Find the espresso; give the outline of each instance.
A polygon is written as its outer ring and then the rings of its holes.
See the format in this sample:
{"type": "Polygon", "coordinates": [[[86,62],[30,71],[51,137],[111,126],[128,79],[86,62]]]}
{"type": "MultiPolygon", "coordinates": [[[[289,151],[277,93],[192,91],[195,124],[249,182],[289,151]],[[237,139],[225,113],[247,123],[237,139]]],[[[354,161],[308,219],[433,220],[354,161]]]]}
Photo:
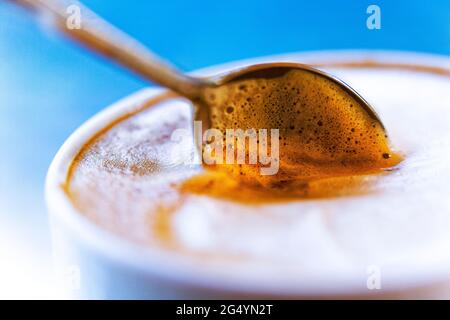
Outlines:
{"type": "MultiPolygon", "coordinates": [[[[321,177],[311,181],[261,188],[243,184],[223,170],[208,171],[200,165],[185,165],[182,149],[193,146],[181,145],[171,137],[175,129],[192,130],[191,106],[186,100],[170,96],[151,99],[138,111],[118,120],[97,134],[80,152],[72,163],[65,189],[76,209],[94,223],[124,238],[146,247],[171,253],[218,273],[240,273],[250,278],[260,279],[266,277],[295,283],[295,279],[322,271],[331,275],[365,272],[367,265],[393,266],[424,265],[445,259],[450,244],[450,209],[446,196],[450,191],[450,132],[448,128],[450,92],[450,78],[445,70],[414,66],[350,63],[345,65],[322,66],[330,73],[338,76],[351,85],[375,107],[397,149],[402,151],[405,160],[388,170],[321,177]]],[[[371,142],[380,133],[379,128],[342,128],[343,135],[330,137],[330,147],[335,139],[342,139],[342,147],[351,137],[351,148],[360,148],[354,141],[371,142]]],[[[326,126],[327,113],[320,113],[310,121],[312,127],[302,129],[312,133],[326,126]]],[[[394,161],[391,149],[377,149],[378,161],[394,161]]],[[[231,117],[242,106],[236,105],[229,113],[231,117]]],[[[326,140],[326,134],[317,132],[321,140],[326,140]]],[[[303,130],[286,126],[285,130],[303,130]]],[[[342,149],[342,157],[349,155],[342,149]]]]}

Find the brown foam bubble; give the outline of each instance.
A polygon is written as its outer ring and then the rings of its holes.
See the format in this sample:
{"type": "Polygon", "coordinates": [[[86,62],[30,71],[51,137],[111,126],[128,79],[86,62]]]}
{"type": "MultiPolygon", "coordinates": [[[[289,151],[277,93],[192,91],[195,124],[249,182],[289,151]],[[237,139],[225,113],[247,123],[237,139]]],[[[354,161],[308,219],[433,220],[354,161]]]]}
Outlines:
{"type": "MultiPolygon", "coordinates": [[[[234,79],[228,85],[210,90],[206,96],[211,98],[207,101],[211,106],[211,127],[221,130],[224,136],[226,129],[279,129],[279,172],[272,176],[261,176],[260,171],[261,165],[212,165],[209,169],[224,170],[245,183],[252,184],[256,181],[265,186],[271,186],[280,182],[294,180],[308,181],[337,176],[370,173],[397,165],[401,160],[401,156],[391,150],[386,132],[372,113],[361,107],[357,99],[339,86],[320,75],[305,70],[285,68],[274,68],[269,73],[265,70],[259,70],[234,79]]],[[[246,155],[248,160],[248,149],[246,155]]]]}

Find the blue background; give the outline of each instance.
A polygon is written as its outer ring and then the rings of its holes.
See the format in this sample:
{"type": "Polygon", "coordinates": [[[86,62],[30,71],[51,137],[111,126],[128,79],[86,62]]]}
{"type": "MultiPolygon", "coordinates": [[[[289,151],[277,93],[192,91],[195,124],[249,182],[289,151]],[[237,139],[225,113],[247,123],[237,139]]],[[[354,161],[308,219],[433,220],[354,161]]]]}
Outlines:
{"type": "MultiPolygon", "coordinates": [[[[0,281],[0,296],[39,297],[54,294],[41,288],[50,286],[49,273],[50,241],[43,198],[43,183],[48,165],[58,148],[73,130],[95,113],[112,102],[147,85],[138,78],[84,51],[40,27],[21,10],[1,0],[0,5],[0,242],[7,243],[0,247],[0,273],[4,269],[11,273],[9,287],[0,281]],[[14,280],[28,276],[35,282],[14,280]]],[[[137,0],[133,1],[87,0],[84,3],[185,71],[233,60],[273,54],[309,50],[351,48],[369,48],[421,51],[450,55],[450,0],[408,1],[324,1],[276,0],[240,1],[137,0]],[[366,9],[371,3],[381,7],[382,30],[367,30],[366,25],[366,9]]]]}

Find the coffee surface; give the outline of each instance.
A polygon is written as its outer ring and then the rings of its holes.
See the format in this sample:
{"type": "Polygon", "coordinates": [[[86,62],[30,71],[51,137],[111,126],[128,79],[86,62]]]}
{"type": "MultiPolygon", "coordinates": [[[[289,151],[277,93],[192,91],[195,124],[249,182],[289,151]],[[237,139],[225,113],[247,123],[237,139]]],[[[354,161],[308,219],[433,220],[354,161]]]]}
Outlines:
{"type": "Polygon", "coordinates": [[[382,173],[325,178],[296,186],[293,194],[281,188],[268,191],[242,185],[222,172],[207,172],[199,165],[185,164],[185,158],[193,146],[185,141],[181,143],[172,139],[172,133],[178,128],[191,129],[192,121],[189,102],[178,98],[158,99],[140,111],[115,123],[100,133],[84,147],[73,162],[65,188],[76,209],[94,223],[124,238],[147,247],[168,251],[222,272],[240,272],[256,278],[264,274],[274,278],[293,279],[322,271],[335,275],[341,272],[366,272],[367,265],[394,266],[414,266],[441,261],[448,258],[446,252],[450,252],[450,204],[446,198],[450,191],[450,131],[448,126],[450,93],[448,76],[420,70],[359,65],[350,67],[325,67],[327,71],[346,81],[366,98],[376,109],[396,147],[404,154],[405,160],[391,170],[382,173]]]}

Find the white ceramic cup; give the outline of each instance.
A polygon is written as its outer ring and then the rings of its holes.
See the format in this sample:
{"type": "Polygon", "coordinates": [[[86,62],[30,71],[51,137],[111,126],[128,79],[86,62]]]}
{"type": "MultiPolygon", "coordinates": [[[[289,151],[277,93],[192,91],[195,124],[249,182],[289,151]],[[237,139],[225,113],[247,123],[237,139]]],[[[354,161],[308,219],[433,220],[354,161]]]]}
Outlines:
{"type": "MultiPolygon", "coordinates": [[[[425,270],[404,270],[398,274],[393,273],[385,280],[389,285],[381,291],[371,292],[362,285],[366,280],[367,275],[361,274],[346,278],[329,278],[305,279],[301,286],[290,286],[285,283],[251,281],[238,276],[231,279],[226,279],[194,269],[181,259],[149,248],[144,248],[112,234],[92,223],[74,208],[62,187],[66,179],[69,167],[73,159],[84,145],[97,133],[120,116],[129,112],[160,92],[160,89],[145,89],[126,98],[105,109],[84,124],[71,135],[59,150],[50,167],[46,183],[46,196],[51,224],[54,254],[58,278],[71,298],[86,298],[107,299],[111,298],[138,299],[181,298],[261,298],[348,297],[419,298],[436,297],[441,298],[448,294],[448,285],[449,265],[441,265],[425,270]]],[[[438,56],[396,52],[368,51],[333,51],[283,55],[238,62],[202,70],[193,74],[210,75],[236,67],[254,63],[271,61],[326,62],[364,61],[368,60],[423,64],[450,68],[450,59],[438,56]]]]}

